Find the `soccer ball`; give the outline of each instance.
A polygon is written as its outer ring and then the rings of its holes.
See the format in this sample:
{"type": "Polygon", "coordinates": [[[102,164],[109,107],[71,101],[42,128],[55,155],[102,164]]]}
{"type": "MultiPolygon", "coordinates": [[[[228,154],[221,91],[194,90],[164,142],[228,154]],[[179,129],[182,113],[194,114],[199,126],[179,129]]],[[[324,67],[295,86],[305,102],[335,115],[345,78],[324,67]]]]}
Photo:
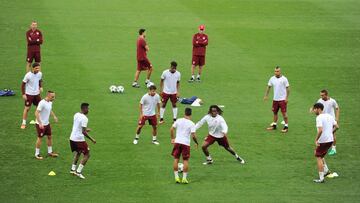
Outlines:
{"type": "Polygon", "coordinates": [[[124,89],[125,90],[123,86],[119,86],[116,88],[117,92],[122,93],[124,93],[124,89]]]}
{"type": "Polygon", "coordinates": [[[109,88],[110,92],[115,93],[117,92],[117,87],[115,85],[111,85],[109,88]]]}
{"type": "Polygon", "coordinates": [[[152,82],[150,82],[147,84],[147,88],[150,88],[150,86],[156,85],[152,82]]]}
{"type": "Polygon", "coordinates": [[[183,163],[178,163],[178,172],[181,173],[183,172],[183,163]]]}

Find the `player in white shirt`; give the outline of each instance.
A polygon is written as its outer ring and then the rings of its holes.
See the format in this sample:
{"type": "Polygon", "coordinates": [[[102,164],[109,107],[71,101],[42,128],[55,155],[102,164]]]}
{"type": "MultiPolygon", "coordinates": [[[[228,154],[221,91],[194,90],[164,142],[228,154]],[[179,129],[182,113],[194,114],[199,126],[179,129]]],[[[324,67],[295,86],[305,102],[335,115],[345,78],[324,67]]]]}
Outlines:
{"type": "Polygon", "coordinates": [[[88,133],[91,130],[87,127],[88,125],[88,120],[87,115],[89,111],[89,104],[87,103],[82,103],[80,107],[81,107],[81,112],[75,113],[73,121],[73,126],[72,131],[70,137],[70,147],[72,152],[75,152],[74,157],[71,168],[70,173],[77,176],[82,179],[86,178],[82,175],[82,171],[87,162],[90,157],[90,150],[86,141],[85,138],[86,137],[91,140],[94,144],[96,144],[96,140],[91,137],[88,133]],[[76,170],[76,167],[81,154],[83,154],[83,158],[77,168],[76,170]]]}
{"type": "Polygon", "coordinates": [[[242,164],[244,164],[245,160],[240,157],[233,149],[230,145],[227,138],[228,131],[228,127],[223,117],[221,116],[223,111],[216,105],[211,105],[209,109],[208,114],[201,119],[196,125],[196,130],[198,130],[203,124],[207,123],[208,125],[208,135],[205,140],[202,146],[202,149],[206,157],[206,162],[202,163],[205,165],[214,163],[213,162],[213,160],[207,148],[211,145],[216,141],[219,145],[223,146],[227,151],[234,155],[237,160],[242,164]]]}
{"type": "Polygon", "coordinates": [[[195,130],[195,125],[191,120],[192,111],[189,107],[185,109],[185,114],[184,118],[181,118],[174,122],[174,123],[170,129],[171,141],[174,146],[172,152],[174,158],[173,167],[175,178],[175,183],[180,183],[180,180],[178,172],[178,164],[181,155],[183,159],[183,166],[184,164],[183,172],[182,183],[188,184],[187,176],[188,172],[188,163],[190,156],[190,138],[192,137],[195,143],[195,147],[198,148],[198,144],[195,133],[196,129],[195,130]],[[174,133],[176,128],[176,136],[175,138],[174,133]]]}
{"type": "Polygon", "coordinates": [[[141,98],[139,107],[140,109],[140,114],[137,128],[135,137],[133,141],[133,144],[138,144],[142,127],[144,126],[146,121],[148,121],[150,125],[152,125],[153,130],[152,133],[153,134],[152,143],[159,146],[159,142],[157,140],[157,118],[159,115],[160,108],[160,104],[161,102],[160,97],[156,92],[156,87],[155,85],[151,85],[148,92],[141,98]],[[157,108],[157,112],[156,114],[156,110],[157,108]]]}
{"type": "Polygon", "coordinates": [[[53,152],[52,147],[52,132],[49,120],[50,115],[52,115],[54,119],[55,122],[59,122],[56,116],[52,110],[52,102],[53,102],[55,98],[55,94],[53,91],[49,91],[48,90],[47,95],[44,99],[40,101],[35,112],[36,122],[36,128],[38,136],[37,137],[35,152],[35,158],[39,160],[42,160],[43,158],[40,154],[40,149],[42,141],[42,137],[46,135],[47,137],[48,152],[48,156],[53,157],[58,157],[58,154],[53,152]]]}
{"type": "Polygon", "coordinates": [[[265,94],[264,99],[264,101],[268,100],[269,90],[270,92],[271,87],[273,87],[274,91],[272,108],[273,114],[273,121],[267,129],[268,130],[274,130],[277,128],[278,114],[279,109],[282,109],[281,110],[285,124],[283,129],[282,130],[283,134],[288,132],[288,122],[287,107],[288,99],[290,91],[289,83],[287,78],[281,74],[281,70],[279,66],[277,66],[274,71],[274,76],[271,77],[268,83],[265,94]]]}
{"type": "Polygon", "coordinates": [[[338,128],[337,122],[335,120],[330,114],[324,113],[323,114],[324,105],[320,103],[316,103],[313,107],[313,112],[317,115],[316,120],[317,134],[315,140],[316,149],[315,150],[315,156],[317,160],[317,164],[319,175],[319,179],[315,179],[314,182],[319,183],[323,183],[324,181],[324,176],[326,176],[329,172],[329,170],[324,158],[328,151],[328,150],[332,145],[334,140],[333,138],[333,134],[338,128]]]}
{"type": "Polygon", "coordinates": [[[171,67],[167,70],[164,71],[161,76],[160,86],[160,90],[162,99],[162,105],[160,111],[160,124],[164,123],[164,119],[163,119],[166,106],[167,103],[169,99],[171,100],[173,113],[173,120],[176,121],[178,109],[176,104],[179,96],[179,92],[180,80],[181,76],[180,72],[176,70],[177,68],[177,63],[174,61],[171,62],[171,67]]]}
{"type": "Polygon", "coordinates": [[[21,88],[22,92],[22,98],[24,99],[25,103],[25,107],[24,107],[22,120],[21,129],[25,129],[26,127],[26,122],[31,105],[37,106],[41,99],[40,93],[43,91],[42,84],[42,74],[40,71],[40,64],[35,62],[32,66],[32,70],[31,71],[26,73],[22,82],[21,88]]]}

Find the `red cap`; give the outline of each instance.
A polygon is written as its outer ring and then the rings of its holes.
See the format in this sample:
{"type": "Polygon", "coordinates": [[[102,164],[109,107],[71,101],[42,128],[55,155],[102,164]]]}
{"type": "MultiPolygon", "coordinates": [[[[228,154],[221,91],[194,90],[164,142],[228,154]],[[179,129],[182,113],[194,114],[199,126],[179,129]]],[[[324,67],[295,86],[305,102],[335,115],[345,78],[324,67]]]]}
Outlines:
{"type": "Polygon", "coordinates": [[[199,28],[199,30],[204,30],[205,29],[205,25],[200,25],[199,28]]]}

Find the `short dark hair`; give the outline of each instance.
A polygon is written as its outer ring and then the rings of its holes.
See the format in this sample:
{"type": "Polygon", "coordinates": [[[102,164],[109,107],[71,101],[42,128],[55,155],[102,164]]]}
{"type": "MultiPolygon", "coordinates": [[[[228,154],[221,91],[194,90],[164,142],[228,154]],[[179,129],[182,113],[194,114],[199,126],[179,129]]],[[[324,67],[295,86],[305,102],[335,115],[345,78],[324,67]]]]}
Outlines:
{"type": "Polygon", "coordinates": [[[220,116],[221,114],[222,116],[223,111],[220,109],[221,108],[216,105],[211,105],[209,108],[208,114],[210,114],[212,109],[215,108],[220,116]]]}
{"type": "Polygon", "coordinates": [[[177,66],[177,62],[173,61],[171,63],[171,67],[172,67],[176,68],[177,66]]]}
{"type": "Polygon", "coordinates": [[[37,62],[36,62],[32,64],[32,68],[34,68],[39,66],[41,65],[37,62]]]}
{"type": "Polygon", "coordinates": [[[88,108],[89,104],[90,103],[82,103],[81,106],[82,111],[83,109],[88,108]]]}
{"type": "Polygon", "coordinates": [[[50,90],[48,90],[47,93],[54,93],[54,91],[50,90]]]}
{"type": "Polygon", "coordinates": [[[142,35],[146,30],[144,28],[140,28],[142,29],[139,29],[139,35],[142,35]]]}
{"type": "Polygon", "coordinates": [[[313,109],[319,109],[323,110],[324,109],[324,105],[321,103],[316,103],[313,105],[313,109]]]}
{"type": "Polygon", "coordinates": [[[324,93],[327,95],[328,95],[328,91],[325,89],[324,89],[319,92],[324,93]]]}
{"type": "Polygon", "coordinates": [[[150,85],[149,90],[156,90],[157,89],[155,85],[150,85]]]}
{"type": "Polygon", "coordinates": [[[187,116],[191,116],[192,114],[192,109],[190,108],[185,108],[185,115],[187,116]]]}
{"type": "Polygon", "coordinates": [[[276,69],[280,69],[280,66],[277,65],[275,68],[276,69]]]}

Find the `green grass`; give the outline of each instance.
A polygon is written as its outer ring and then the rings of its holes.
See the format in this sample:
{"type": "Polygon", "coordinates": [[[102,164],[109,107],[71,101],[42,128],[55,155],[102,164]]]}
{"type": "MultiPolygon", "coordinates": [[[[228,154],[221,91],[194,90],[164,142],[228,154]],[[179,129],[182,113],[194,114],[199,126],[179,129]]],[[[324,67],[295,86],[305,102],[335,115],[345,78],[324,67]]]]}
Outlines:
{"type": "MultiPolygon", "coordinates": [[[[14,97],[0,98],[0,164],[0,202],[193,202],[360,202],[360,188],[358,172],[360,165],[359,109],[360,73],[360,2],[353,0],[312,0],[290,1],[283,0],[211,1],[190,0],[172,1],[119,1],[111,0],[101,1],[18,1],[1,0],[0,5],[0,67],[0,88],[13,88],[19,93],[14,97]],[[197,95],[205,101],[205,106],[194,109],[193,121],[197,121],[205,115],[209,104],[221,104],[226,106],[224,116],[230,128],[229,139],[232,145],[248,162],[242,167],[226,152],[215,144],[209,149],[216,163],[208,168],[201,165],[204,158],[201,150],[192,150],[190,181],[190,185],[177,185],[173,183],[171,148],[169,133],[171,110],[168,105],[166,115],[167,123],[159,128],[160,147],[150,145],[150,127],[145,127],[138,147],[132,144],[138,113],[138,101],[145,92],[145,88],[135,89],[130,87],[136,65],[135,57],[137,32],[140,27],[145,27],[150,48],[149,57],[155,68],[153,79],[158,85],[161,73],[173,59],[178,62],[183,81],[180,88],[182,96],[197,95]],[[56,90],[57,97],[53,107],[59,118],[59,123],[53,125],[54,149],[60,153],[60,158],[38,161],[33,158],[36,135],[32,126],[23,131],[19,129],[23,105],[19,90],[24,73],[26,48],[24,33],[33,19],[37,20],[44,35],[42,50],[44,82],[45,90],[56,90]],[[326,87],[341,106],[340,130],[338,134],[338,154],[327,159],[329,167],[339,173],[340,177],[319,185],[311,182],[317,175],[314,155],[315,119],[307,110],[319,96],[319,91],[326,87]],[[68,142],[73,116],[82,101],[90,102],[89,126],[98,143],[90,145],[92,156],[84,170],[86,180],[82,181],[68,174],[72,158],[68,142]],[[265,128],[271,121],[270,102],[264,103],[262,99],[266,85],[275,65],[281,66],[291,85],[289,112],[290,131],[286,136],[278,132],[265,132],[265,128]],[[206,23],[209,42],[206,66],[201,84],[187,84],[191,59],[191,38],[200,23],[206,23]],[[109,93],[108,88],[112,83],[125,85],[125,95],[114,95],[109,93]],[[53,177],[46,176],[52,169],[58,174],[53,177]]],[[[199,141],[206,136],[206,126],[198,131],[199,141]]],[[[183,112],[184,106],[180,105],[179,113],[183,112]]],[[[41,151],[47,150],[44,142],[41,151]]],[[[145,79],[141,74],[141,85],[145,79]]],[[[30,118],[34,117],[31,109],[30,118]]]]}

